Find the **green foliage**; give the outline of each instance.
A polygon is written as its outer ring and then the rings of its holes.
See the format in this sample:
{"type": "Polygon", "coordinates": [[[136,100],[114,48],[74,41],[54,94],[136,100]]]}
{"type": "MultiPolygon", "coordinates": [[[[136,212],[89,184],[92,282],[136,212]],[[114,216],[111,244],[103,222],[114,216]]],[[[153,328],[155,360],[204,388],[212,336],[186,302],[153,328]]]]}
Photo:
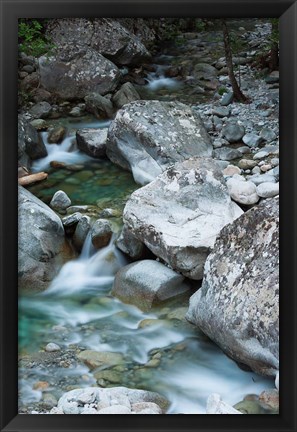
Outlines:
{"type": "Polygon", "coordinates": [[[23,52],[28,55],[33,55],[34,57],[38,57],[48,52],[48,51],[54,47],[44,33],[43,24],[39,21],[35,19],[20,19],[18,27],[19,49],[23,52]]]}
{"type": "Polygon", "coordinates": [[[221,96],[225,93],[229,92],[228,91],[226,88],[226,87],[223,86],[218,89],[218,94],[221,96]]]}
{"type": "Polygon", "coordinates": [[[241,51],[244,51],[247,46],[247,44],[236,32],[232,31],[229,33],[230,39],[230,43],[232,52],[234,55],[238,55],[241,51]]]}
{"type": "Polygon", "coordinates": [[[270,38],[270,43],[273,44],[278,44],[279,42],[279,22],[278,18],[271,18],[270,20],[272,27],[270,38]]]}
{"type": "Polygon", "coordinates": [[[200,19],[197,19],[195,24],[195,29],[197,32],[201,32],[206,31],[207,25],[207,24],[204,20],[200,19]]]}

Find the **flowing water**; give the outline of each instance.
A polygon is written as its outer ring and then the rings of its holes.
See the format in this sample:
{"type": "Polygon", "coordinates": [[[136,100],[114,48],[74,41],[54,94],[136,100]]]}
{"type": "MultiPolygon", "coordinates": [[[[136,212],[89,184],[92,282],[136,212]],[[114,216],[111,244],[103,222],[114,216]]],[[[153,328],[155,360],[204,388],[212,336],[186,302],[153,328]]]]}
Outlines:
{"type": "MultiPolygon", "coordinates": [[[[134,306],[125,304],[110,295],[115,273],[129,262],[115,246],[113,237],[108,246],[96,252],[88,235],[80,256],[76,259],[65,264],[45,292],[33,295],[22,295],[19,300],[19,412],[48,411],[65,392],[75,388],[95,385],[106,386],[123,386],[156,391],[167,397],[170,403],[169,413],[205,413],[206,399],[213,392],[220,393],[224,401],[233,405],[248,395],[258,394],[267,389],[275,387],[273,381],[242,370],[205,336],[184,319],[188,304],[188,295],[179,297],[152,309],[149,313],[144,313],[134,306]],[[77,356],[84,349],[102,352],[121,353],[121,362],[105,368],[92,371],[79,360],[77,356]],[[62,349],[54,353],[45,352],[44,348],[50,341],[58,344],[62,349]]],[[[70,197],[73,205],[88,205],[100,211],[106,207],[117,209],[119,218],[127,198],[137,187],[131,175],[105,160],[95,160],[78,151],[74,136],[75,129],[89,127],[105,127],[109,124],[93,120],[86,123],[72,123],[70,133],[60,145],[47,143],[47,133],[43,133],[43,138],[49,153],[47,157],[34,163],[33,171],[47,170],[50,174],[46,181],[29,189],[47,203],[58,189],[64,190],[70,197]],[[50,161],[64,162],[66,167],[56,170],[50,167],[50,161]]],[[[156,75],[151,75],[150,91],[157,92],[165,87],[175,89],[180,85],[177,81],[163,77],[161,67],[156,75]]],[[[259,413],[268,413],[263,408],[259,408],[259,413]]]]}
{"type": "Polygon", "coordinates": [[[48,152],[48,156],[44,158],[34,161],[32,168],[33,172],[45,171],[49,173],[47,180],[29,187],[29,190],[47,204],[49,204],[55,192],[62,189],[70,198],[73,206],[82,205],[96,206],[97,210],[105,208],[114,208],[120,216],[127,199],[134,190],[138,187],[135,183],[131,173],[123,170],[106,159],[95,159],[88,156],[77,149],[74,128],[99,127],[103,128],[108,126],[109,122],[92,121],[92,122],[71,123],[71,128],[68,135],[61,144],[49,144],[47,138],[48,132],[42,132],[42,137],[48,152]],[[63,168],[55,169],[49,165],[54,161],[65,164],[63,168]]]}
{"type": "Polygon", "coordinates": [[[50,386],[48,390],[58,399],[68,389],[96,384],[96,378],[100,385],[121,385],[152,390],[167,396],[171,403],[169,413],[204,413],[207,396],[214,392],[219,392],[225,401],[232,404],[239,402],[248,394],[258,394],[265,389],[273,387],[273,382],[249,372],[244,372],[201,333],[183,319],[187,306],[188,298],[184,296],[154,309],[149,313],[145,313],[133,306],[124,304],[110,295],[114,275],[127,261],[111,241],[110,245],[95,253],[88,237],[80,257],[64,265],[46,292],[33,296],[22,297],[20,301],[19,348],[23,359],[29,358],[30,362],[20,367],[20,406],[37,403],[42,399],[42,391],[32,389],[38,381],[48,382],[50,386]],[[96,377],[77,359],[76,352],[81,349],[119,353],[123,354],[123,362],[115,367],[98,371],[96,377]],[[56,342],[68,356],[68,365],[60,353],[58,361],[48,360],[45,368],[41,363],[46,353],[40,351],[50,342],[56,342]]]}

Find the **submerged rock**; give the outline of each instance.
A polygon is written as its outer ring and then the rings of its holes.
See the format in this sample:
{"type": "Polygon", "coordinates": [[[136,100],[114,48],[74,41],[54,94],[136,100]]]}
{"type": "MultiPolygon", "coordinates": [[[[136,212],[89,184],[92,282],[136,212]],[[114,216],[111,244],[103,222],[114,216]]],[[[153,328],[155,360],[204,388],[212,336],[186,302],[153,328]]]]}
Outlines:
{"type": "Polygon", "coordinates": [[[101,367],[105,367],[103,368],[110,367],[116,365],[123,364],[124,362],[123,355],[119,353],[111,352],[99,352],[90,350],[86,350],[77,355],[78,359],[82,361],[92,370],[101,367]]]}
{"type": "Polygon", "coordinates": [[[141,241],[157,256],[165,261],[175,270],[192,279],[202,279],[204,265],[206,258],[214,244],[216,237],[222,228],[242,214],[242,210],[231,200],[223,176],[219,167],[211,159],[195,158],[174,165],[148,185],[139,189],[132,194],[125,207],[123,216],[125,227],[137,238],[141,241]]]}
{"type": "Polygon", "coordinates": [[[260,374],[274,376],[278,370],[279,346],[279,220],[278,197],[263,201],[259,206],[248,211],[235,221],[223,228],[215,244],[213,252],[209,256],[206,262],[202,287],[191,297],[189,310],[186,317],[192,323],[196,325],[223,349],[230,357],[239,362],[248,365],[251,369],[260,374]]]}
{"type": "Polygon", "coordinates": [[[145,184],[150,182],[172,164],[190,158],[191,156],[210,157],[212,152],[212,142],[198,113],[192,110],[188,106],[178,102],[142,101],[136,101],[124,106],[117,114],[108,131],[107,148],[107,155],[111,161],[132,172],[136,183],[145,184]]]}
{"type": "Polygon", "coordinates": [[[57,273],[64,262],[66,257],[72,255],[69,247],[65,240],[63,225],[59,217],[45,204],[21,186],[19,186],[19,204],[18,208],[19,216],[18,245],[19,249],[18,264],[18,277],[19,289],[31,292],[41,291],[45,289],[57,273]]]}
{"type": "Polygon", "coordinates": [[[186,292],[189,288],[182,275],[178,274],[163,264],[154,260],[144,260],[125,266],[117,272],[111,294],[117,297],[125,303],[133,304],[144,310],[150,309],[153,305],[186,292]]]}

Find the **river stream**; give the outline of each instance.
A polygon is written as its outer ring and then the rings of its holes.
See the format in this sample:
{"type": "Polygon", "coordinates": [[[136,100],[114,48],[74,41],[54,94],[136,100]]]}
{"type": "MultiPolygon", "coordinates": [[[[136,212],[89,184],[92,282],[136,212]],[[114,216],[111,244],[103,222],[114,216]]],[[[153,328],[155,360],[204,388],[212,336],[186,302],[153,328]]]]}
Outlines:
{"type": "MultiPolygon", "coordinates": [[[[264,390],[274,387],[274,381],[243,370],[204,335],[184,319],[190,295],[184,295],[154,308],[149,312],[143,312],[134,306],[123,303],[110,294],[115,273],[129,261],[114,245],[115,235],[108,246],[96,252],[88,235],[80,256],[64,265],[57,276],[45,292],[33,295],[22,295],[19,300],[19,406],[20,412],[36,411],[47,412],[65,392],[74,388],[98,385],[105,387],[122,386],[156,391],[168,398],[170,402],[169,413],[204,414],[207,397],[212,393],[219,393],[225,402],[234,405],[249,395],[258,395],[264,390]],[[93,371],[83,364],[76,356],[85,349],[101,352],[121,353],[121,363],[93,371]],[[56,353],[46,353],[44,347],[51,342],[58,344],[61,350],[56,353]],[[45,383],[46,390],[42,389],[40,383],[45,383]]],[[[80,121],[65,119],[68,134],[61,144],[48,144],[46,131],[42,134],[49,156],[34,162],[33,171],[47,171],[50,177],[44,182],[30,187],[31,192],[48,204],[56,191],[61,189],[67,193],[74,206],[84,205],[91,206],[95,215],[106,208],[114,209],[114,220],[119,231],[121,224],[121,213],[130,194],[139,187],[135,184],[131,174],[114,165],[106,159],[93,159],[78,151],[75,141],[75,130],[88,127],[99,128],[108,127],[109,123],[85,117],[80,121]],[[65,162],[65,168],[55,169],[50,166],[51,161],[65,162]]],[[[148,82],[143,91],[161,100],[163,92],[169,99],[179,92],[183,92],[183,85],[177,80],[164,76],[162,63],[165,59],[160,59],[156,71],[148,76],[148,82]]],[[[270,412],[259,406],[257,413],[264,414],[270,412]]]]}

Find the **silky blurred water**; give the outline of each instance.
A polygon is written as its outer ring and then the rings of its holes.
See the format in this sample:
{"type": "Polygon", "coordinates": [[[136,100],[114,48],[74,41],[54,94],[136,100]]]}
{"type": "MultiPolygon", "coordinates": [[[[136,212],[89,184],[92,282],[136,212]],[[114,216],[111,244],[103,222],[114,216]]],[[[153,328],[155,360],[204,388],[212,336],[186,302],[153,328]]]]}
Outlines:
{"type": "MultiPolygon", "coordinates": [[[[125,359],[125,372],[121,374],[120,382],[112,384],[157,391],[167,397],[171,403],[169,413],[205,413],[206,399],[213,392],[220,393],[225,401],[231,404],[239,402],[248,394],[258,394],[265,389],[273,387],[273,381],[242,370],[199,331],[182,319],[182,315],[188,303],[188,296],[183,296],[145,313],[134,306],[124,304],[110,295],[114,276],[118,269],[128,262],[112,243],[109,246],[91,255],[85,248],[79,259],[66,263],[45,293],[20,298],[19,345],[20,352],[33,355],[45,347],[47,343],[54,341],[64,350],[74,346],[84,349],[122,353],[125,359]],[[161,361],[154,367],[149,366],[149,362],[157,352],[161,361]]],[[[42,395],[32,388],[35,381],[52,380],[52,389],[59,398],[65,390],[63,378],[81,387],[97,383],[92,374],[84,365],[78,363],[70,369],[51,367],[45,370],[37,366],[20,372],[20,391],[22,403],[26,404],[39,401],[42,395]]]]}

